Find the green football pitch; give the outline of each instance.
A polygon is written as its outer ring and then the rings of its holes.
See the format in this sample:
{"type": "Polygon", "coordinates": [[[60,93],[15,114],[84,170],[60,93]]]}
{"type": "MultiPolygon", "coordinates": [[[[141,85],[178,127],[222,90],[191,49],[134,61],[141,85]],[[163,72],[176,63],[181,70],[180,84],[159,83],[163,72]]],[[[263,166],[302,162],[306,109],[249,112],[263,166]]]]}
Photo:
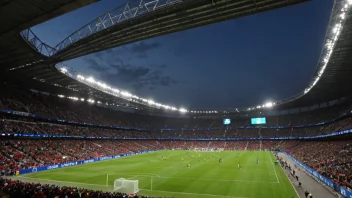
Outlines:
{"type": "Polygon", "coordinates": [[[282,169],[280,165],[274,165],[275,158],[271,152],[261,151],[234,151],[212,152],[180,151],[165,150],[155,152],[88,164],[23,175],[17,177],[24,179],[22,180],[67,186],[75,186],[92,189],[113,191],[114,179],[124,178],[139,181],[139,194],[161,197],[201,198],[220,197],[249,198],[267,198],[271,197],[280,198],[298,198],[298,195],[282,169]],[[238,168],[239,161],[242,168],[238,168]],[[223,163],[218,162],[220,157],[223,163]],[[255,163],[258,157],[259,163],[255,163]],[[190,169],[186,165],[191,164],[190,169]]]}

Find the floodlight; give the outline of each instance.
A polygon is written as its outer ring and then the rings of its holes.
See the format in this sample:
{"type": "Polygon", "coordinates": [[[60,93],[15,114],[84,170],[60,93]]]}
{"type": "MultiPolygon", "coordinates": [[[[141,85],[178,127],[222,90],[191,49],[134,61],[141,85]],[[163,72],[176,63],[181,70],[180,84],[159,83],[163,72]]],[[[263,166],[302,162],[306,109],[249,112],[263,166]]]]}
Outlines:
{"type": "Polygon", "coordinates": [[[94,83],[95,81],[93,77],[89,77],[85,80],[91,83],[94,83]]]}
{"type": "MultiPolygon", "coordinates": [[[[144,99],[125,91],[121,91],[117,89],[112,87],[109,85],[99,81],[95,80],[93,76],[87,77],[84,76],[79,74],[77,75],[73,73],[70,73],[66,67],[57,67],[59,71],[70,77],[97,89],[101,91],[117,97],[122,97],[120,96],[128,97],[128,100],[132,100],[131,98],[142,101],[146,103],[148,103],[148,105],[154,105],[158,107],[162,107],[166,109],[170,109],[175,111],[180,110],[175,107],[172,107],[158,103],[155,102],[151,100],[144,99]]],[[[68,97],[70,98],[68,99],[85,101],[84,97],[80,99],[75,97],[68,97]]],[[[92,99],[88,99],[87,101],[91,103],[92,103],[96,102],[92,99]]],[[[188,111],[184,109],[184,110],[180,112],[186,112],[188,111]]],[[[61,95],[58,97],[66,97],[62,95],[61,95]]]]}
{"type": "Polygon", "coordinates": [[[120,93],[122,94],[121,95],[128,97],[132,96],[131,95],[130,93],[124,91],[120,93]]]}
{"type": "Polygon", "coordinates": [[[60,67],[60,71],[65,74],[67,71],[68,70],[64,67],[62,67],[61,69],[60,67]]]}
{"type": "Polygon", "coordinates": [[[271,102],[269,102],[265,104],[265,107],[269,107],[268,108],[273,106],[273,103],[271,102]]]}
{"type": "Polygon", "coordinates": [[[187,112],[187,110],[183,108],[180,108],[179,111],[183,113],[187,112]]]}

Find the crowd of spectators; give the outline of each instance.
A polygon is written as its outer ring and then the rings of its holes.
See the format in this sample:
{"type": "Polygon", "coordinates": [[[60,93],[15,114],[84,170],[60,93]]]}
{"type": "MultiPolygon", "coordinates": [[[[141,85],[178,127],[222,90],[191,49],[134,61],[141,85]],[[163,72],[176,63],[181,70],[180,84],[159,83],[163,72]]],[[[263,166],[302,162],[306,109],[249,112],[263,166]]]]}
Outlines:
{"type": "Polygon", "coordinates": [[[23,181],[7,179],[0,177],[0,189],[3,193],[11,198],[62,198],[60,197],[67,198],[128,198],[126,197],[135,198],[147,198],[147,196],[132,194],[128,194],[117,192],[108,192],[93,190],[86,189],[74,187],[61,186],[45,184],[35,183],[21,182],[23,181]]]}
{"type": "MultiPolygon", "coordinates": [[[[54,139],[50,140],[38,139],[3,139],[0,143],[0,167],[1,175],[11,175],[17,170],[42,166],[95,158],[105,156],[110,156],[130,153],[148,150],[173,149],[191,150],[212,149],[237,150],[285,150],[299,160],[335,182],[348,188],[352,188],[352,140],[336,140],[332,141],[322,140],[307,141],[291,140],[271,141],[267,140],[237,141],[182,141],[160,140],[80,140],[54,139]]],[[[21,182],[11,181],[14,186],[21,182]]],[[[38,184],[26,184],[29,185],[40,185],[38,184]]]]}
{"type": "Polygon", "coordinates": [[[125,130],[113,129],[86,127],[71,125],[55,124],[51,123],[39,122],[31,122],[19,120],[3,119],[0,122],[0,132],[8,134],[31,134],[54,135],[68,136],[91,137],[97,137],[120,138],[151,138],[150,133],[142,131],[125,130]]]}
{"type": "Polygon", "coordinates": [[[42,122],[28,121],[9,119],[4,119],[0,120],[0,132],[8,134],[34,134],[62,136],[93,138],[121,139],[128,138],[150,139],[161,138],[205,138],[209,139],[226,138],[265,138],[288,137],[305,137],[323,135],[352,128],[352,120],[351,116],[327,125],[301,128],[239,128],[229,129],[205,130],[164,130],[160,131],[126,130],[107,128],[100,128],[88,126],[65,125],[42,122]]]}
{"type": "MultiPolygon", "coordinates": [[[[151,128],[155,129],[168,128],[172,129],[177,128],[218,128],[223,126],[222,119],[189,117],[185,118],[177,117],[170,117],[146,115],[119,111],[102,103],[98,104],[92,104],[86,101],[82,102],[81,100],[76,101],[66,98],[61,98],[55,95],[45,94],[30,90],[24,90],[18,87],[14,88],[9,85],[4,85],[0,87],[0,110],[4,109],[30,113],[49,118],[55,118],[65,120],[95,124],[99,124],[113,126],[122,126],[148,129],[151,128]]],[[[329,121],[340,116],[350,110],[351,106],[347,103],[328,107],[320,108],[306,112],[275,116],[265,116],[267,120],[267,126],[292,126],[312,124],[325,121],[329,121]]],[[[250,120],[255,115],[251,115],[246,117],[238,117],[232,120],[232,128],[239,126],[247,126],[251,125],[250,120]]]]}
{"type": "MultiPolygon", "coordinates": [[[[112,156],[116,155],[133,153],[148,150],[174,149],[176,150],[211,149],[238,150],[257,150],[261,148],[260,141],[172,141],[164,140],[160,141],[154,140],[57,140],[29,139],[7,139],[0,142],[0,171],[2,175],[10,175],[14,174],[16,170],[31,168],[48,165],[58,164],[107,156],[112,156]]],[[[271,145],[260,149],[270,149],[271,145]]]]}
{"type": "Polygon", "coordinates": [[[16,170],[75,161],[107,156],[132,153],[147,150],[174,149],[181,149],[186,150],[190,149],[213,148],[222,148],[226,150],[263,150],[272,149],[270,150],[280,149],[285,150],[307,165],[317,169],[320,173],[329,174],[329,177],[333,177],[332,172],[338,172],[338,174],[352,175],[350,165],[352,158],[352,141],[289,141],[285,140],[279,141],[261,141],[257,140],[247,141],[180,141],[158,140],[93,140],[41,139],[3,139],[0,143],[0,170],[3,172],[9,170],[16,170]],[[335,166],[336,170],[330,167],[335,166]]]}
{"type": "Polygon", "coordinates": [[[3,175],[8,174],[12,174],[17,170],[47,165],[58,164],[62,163],[95,158],[99,157],[133,153],[148,150],[158,150],[166,148],[154,141],[134,141],[112,140],[48,140],[38,139],[34,140],[24,139],[9,139],[0,141],[0,170],[3,175]]]}
{"type": "Polygon", "coordinates": [[[332,180],[336,183],[348,188],[352,189],[352,140],[341,140],[329,141],[290,141],[285,144],[281,145],[280,148],[286,151],[297,159],[310,167],[314,169],[321,174],[332,180]]]}
{"type": "Polygon", "coordinates": [[[112,156],[116,155],[133,153],[148,150],[174,149],[175,150],[215,149],[234,150],[259,150],[276,149],[284,144],[285,141],[199,141],[180,141],[158,140],[86,140],[40,139],[5,139],[0,142],[0,171],[2,175],[10,175],[14,174],[16,170],[31,168],[48,165],[58,164],[107,156],[112,156]]]}

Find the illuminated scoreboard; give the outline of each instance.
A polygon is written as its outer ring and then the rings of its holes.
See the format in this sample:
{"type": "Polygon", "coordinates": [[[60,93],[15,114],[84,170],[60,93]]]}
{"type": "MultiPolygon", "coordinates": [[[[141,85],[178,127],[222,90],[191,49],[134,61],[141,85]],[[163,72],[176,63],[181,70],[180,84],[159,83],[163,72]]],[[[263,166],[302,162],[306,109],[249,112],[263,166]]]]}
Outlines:
{"type": "Polygon", "coordinates": [[[223,119],[223,123],[224,125],[228,125],[231,124],[231,119],[227,118],[225,119],[223,119]]]}
{"type": "Polygon", "coordinates": [[[264,117],[260,118],[251,118],[251,124],[255,125],[258,124],[266,124],[266,118],[264,117]]]}

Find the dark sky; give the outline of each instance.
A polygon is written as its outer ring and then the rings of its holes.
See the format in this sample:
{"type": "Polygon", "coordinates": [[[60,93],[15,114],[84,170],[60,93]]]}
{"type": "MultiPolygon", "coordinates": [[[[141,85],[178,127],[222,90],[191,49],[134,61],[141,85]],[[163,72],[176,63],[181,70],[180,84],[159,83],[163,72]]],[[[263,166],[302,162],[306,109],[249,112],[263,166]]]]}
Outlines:
{"type": "MultiPolygon", "coordinates": [[[[84,74],[93,76],[120,89],[128,91],[138,96],[153,100],[168,105],[190,109],[199,108],[239,108],[252,106],[282,99],[294,95],[303,90],[310,80],[316,67],[323,44],[325,33],[333,4],[332,0],[326,1],[316,0],[311,2],[245,17],[159,37],[116,48],[68,61],[64,63],[84,74]]],[[[83,25],[116,6],[119,1],[103,0],[37,26],[33,28],[34,32],[45,42],[53,46],[83,25]]]]}

